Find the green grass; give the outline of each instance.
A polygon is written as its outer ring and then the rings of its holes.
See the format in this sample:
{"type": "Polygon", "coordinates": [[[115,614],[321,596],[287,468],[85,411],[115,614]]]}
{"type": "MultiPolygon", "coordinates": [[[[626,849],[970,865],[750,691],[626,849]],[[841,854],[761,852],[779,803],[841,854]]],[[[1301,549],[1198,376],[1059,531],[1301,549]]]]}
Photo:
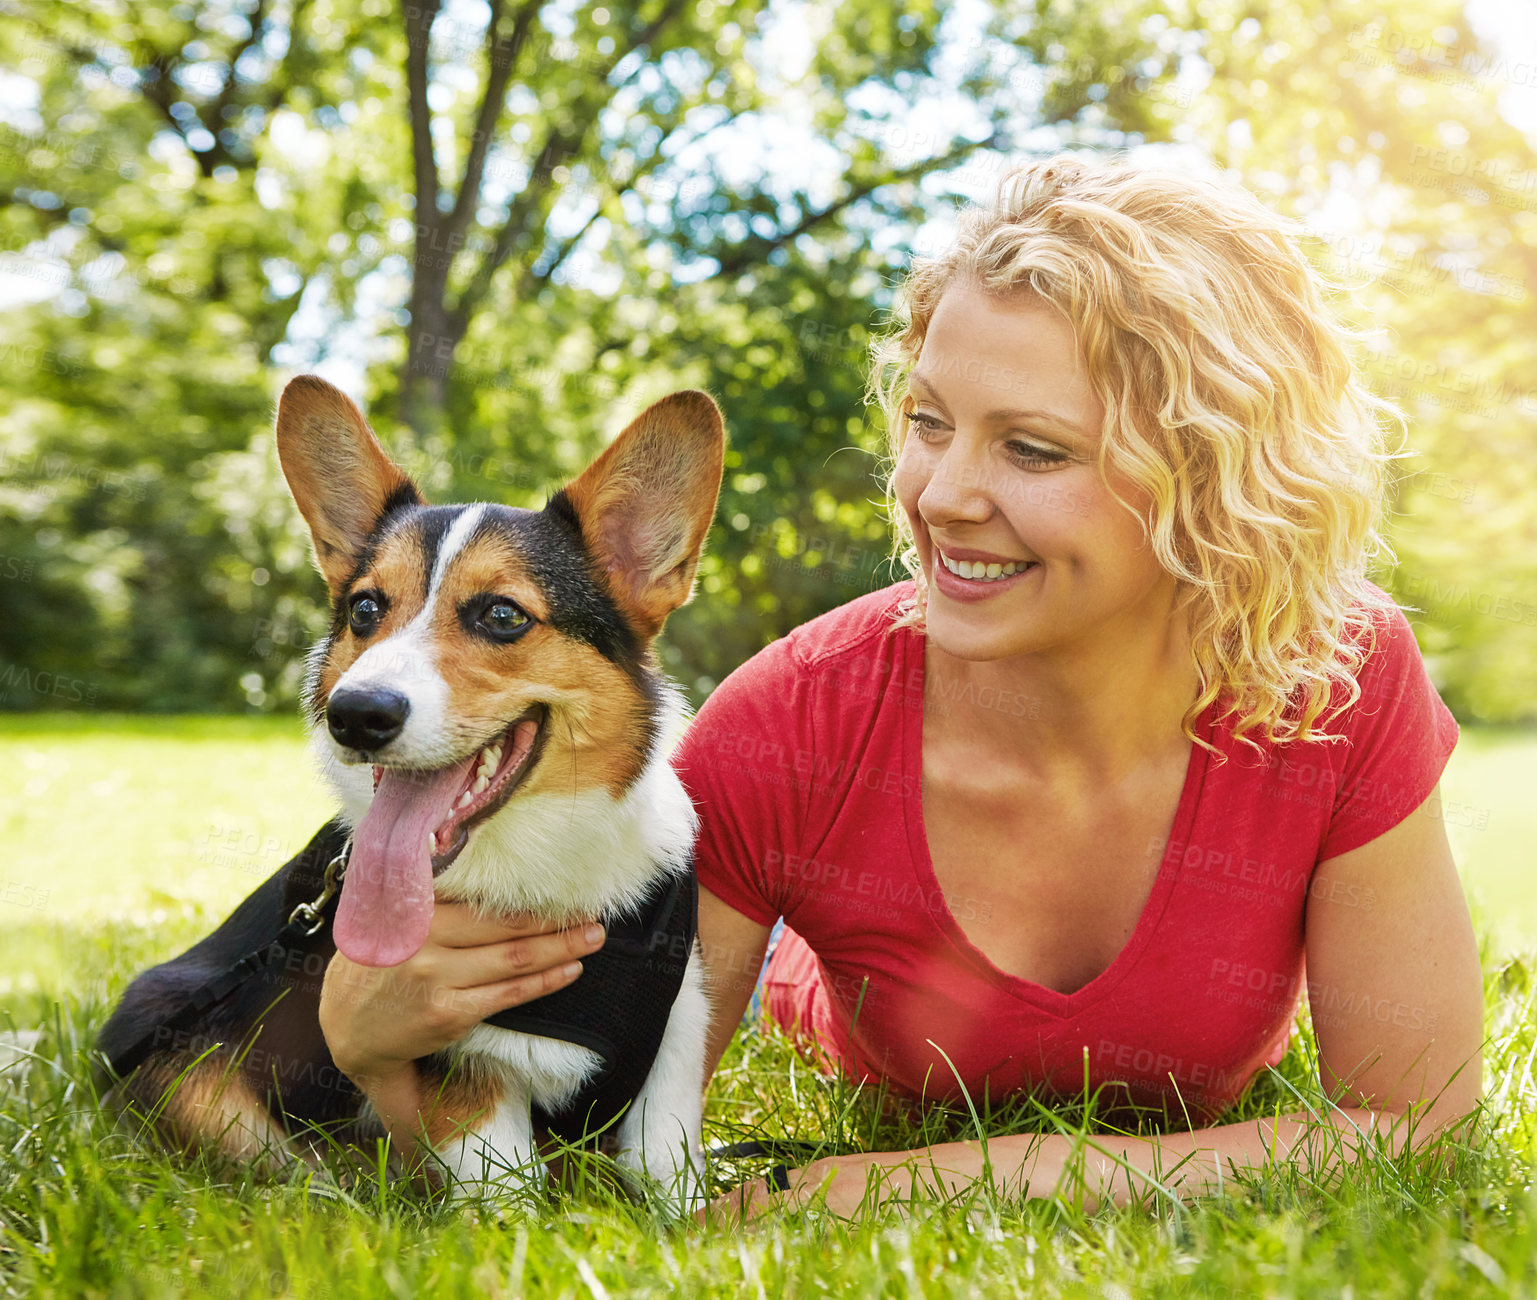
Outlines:
{"type": "MultiPolygon", "coordinates": [[[[982,1192],[966,1206],[924,1206],[849,1226],[812,1211],[766,1222],[742,1235],[663,1226],[601,1189],[549,1199],[499,1221],[487,1211],[461,1212],[366,1176],[345,1190],[316,1183],[260,1184],[240,1170],[179,1162],[142,1149],[98,1111],[81,1055],[111,1001],[134,972],[190,943],[302,843],[329,812],[291,720],[28,718],[0,719],[0,1020],[45,1031],[35,1057],[0,1074],[0,1292],[6,1295],[298,1297],[593,1295],[1323,1296],[1537,1294],[1537,1202],[1531,1162],[1537,1131],[1537,1032],[1526,966],[1507,955],[1537,947],[1537,885],[1524,870],[1537,821],[1524,777],[1537,766],[1537,737],[1467,731],[1444,784],[1455,847],[1485,924],[1491,1033],[1485,1137],[1440,1168],[1377,1156],[1341,1174],[1285,1166],[1243,1181],[1226,1198],[1083,1215],[1053,1201],[1017,1202],[982,1192]]],[[[739,1033],[712,1093],[707,1141],[760,1132],[829,1142],[829,1149],[904,1148],[969,1132],[966,1116],[933,1113],[920,1126],[880,1118],[876,1102],[810,1070],[776,1033],[739,1033]]],[[[1310,1090],[1306,1031],[1276,1074],[1257,1082],[1241,1113],[1295,1104],[1290,1088],[1310,1090]]],[[[988,1118],[988,1132],[1041,1126],[1041,1116],[1021,1107],[988,1118]]],[[[1094,1117],[1069,1107],[1061,1122],[1090,1127],[1094,1117]]],[[[723,1181],[762,1166],[717,1169],[723,1181]]]]}
{"type": "Polygon", "coordinates": [[[1506,954],[1537,948],[1537,874],[1532,846],[1537,845],[1537,799],[1533,799],[1533,774],[1537,772],[1537,732],[1465,727],[1442,783],[1443,809],[1449,836],[1471,898],[1496,952],[1506,954]]]}

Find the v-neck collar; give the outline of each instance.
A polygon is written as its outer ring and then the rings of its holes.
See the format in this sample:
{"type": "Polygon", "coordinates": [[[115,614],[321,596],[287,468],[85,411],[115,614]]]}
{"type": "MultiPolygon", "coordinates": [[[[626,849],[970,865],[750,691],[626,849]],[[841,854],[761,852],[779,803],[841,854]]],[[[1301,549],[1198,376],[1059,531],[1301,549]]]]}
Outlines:
{"type": "MultiPolygon", "coordinates": [[[[1109,965],[1094,979],[1068,994],[1002,970],[969,939],[953,915],[934,870],[923,815],[923,710],[903,709],[901,760],[905,787],[919,793],[904,800],[910,867],[923,897],[937,900],[937,904],[923,910],[959,955],[987,981],[1050,1014],[1062,1017],[1076,1014],[1110,993],[1135,966],[1157,930],[1175,886],[1184,854],[1169,850],[1188,842],[1211,754],[1200,745],[1192,745],[1181,793],[1154,884],[1130,938],[1109,965]]],[[[926,695],[925,639],[921,631],[902,629],[902,680],[911,681],[914,668],[922,672],[926,695]]],[[[1211,743],[1214,706],[1208,705],[1196,723],[1196,735],[1211,743]]]]}

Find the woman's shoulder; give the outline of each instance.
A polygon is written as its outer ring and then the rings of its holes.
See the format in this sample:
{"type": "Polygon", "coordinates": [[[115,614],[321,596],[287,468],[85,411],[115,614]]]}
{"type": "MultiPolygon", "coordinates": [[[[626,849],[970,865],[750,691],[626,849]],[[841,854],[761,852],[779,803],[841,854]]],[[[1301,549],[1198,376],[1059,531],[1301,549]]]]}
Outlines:
{"type": "Polygon", "coordinates": [[[1255,822],[1299,828],[1302,809],[1314,808],[1319,816],[1317,861],[1354,849],[1386,831],[1424,802],[1439,780],[1458,739],[1458,725],[1437,692],[1405,611],[1383,597],[1358,603],[1362,617],[1349,639],[1363,654],[1353,673],[1355,690],[1338,685],[1308,739],[1271,740],[1252,731],[1240,742],[1224,731],[1214,737],[1220,749],[1239,762],[1213,769],[1213,790],[1235,807],[1252,801],[1255,822]]]}
{"type": "MultiPolygon", "coordinates": [[[[1381,588],[1367,582],[1367,598],[1355,603],[1353,626],[1343,640],[1357,659],[1348,678],[1334,684],[1324,711],[1314,725],[1314,731],[1332,735],[1347,748],[1383,719],[1409,707],[1437,713],[1445,713],[1406,613],[1381,588]]],[[[1287,756],[1294,752],[1312,752],[1316,747],[1312,739],[1262,742],[1258,733],[1250,733],[1250,739],[1287,756]]]]}
{"type": "Polygon", "coordinates": [[[814,668],[819,663],[845,655],[863,653],[874,643],[902,634],[893,624],[900,611],[910,605],[915,593],[914,582],[907,580],[866,594],[812,619],[792,631],[784,640],[789,642],[797,659],[805,666],[814,668]]]}
{"type": "Polygon", "coordinates": [[[1400,702],[1406,693],[1436,695],[1427,667],[1406,612],[1380,588],[1368,582],[1366,586],[1370,594],[1383,604],[1359,603],[1356,608],[1364,616],[1350,640],[1361,651],[1361,662],[1354,675],[1359,694],[1353,701],[1341,698],[1345,713],[1368,716],[1384,706],[1400,702]]]}
{"type": "MultiPolygon", "coordinates": [[[[812,619],[759,651],[728,675],[705,700],[672,755],[672,764],[698,805],[709,808],[707,824],[730,823],[755,843],[762,837],[809,834],[808,823],[822,824],[823,814],[842,805],[831,796],[848,767],[847,755],[868,750],[877,729],[884,745],[900,743],[899,718],[888,708],[883,729],[869,724],[893,698],[883,679],[903,657],[900,638],[917,634],[892,626],[904,600],[912,595],[912,583],[901,583],[857,598],[812,619]]],[[[713,828],[703,840],[702,860],[718,864],[732,858],[756,862],[756,848],[718,852],[713,828]]]]}
{"type": "Polygon", "coordinates": [[[1359,696],[1343,708],[1328,730],[1341,736],[1343,743],[1330,755],[1335,778],[1335,796],[1327,839],[1320,853],[1321,860],[1347,852],[1376,838],[1423,804],[1435,788],[1460,737],[1458,724],[1438,693],[1404,610],[1393,604],[1371,611],[1370,629],[1359,638],[1366,657],[1356,675],[1359,696]]]}
{"type": "Polygon", "coordinates": [[[766,676],[816,676],[844,658],[877,655],[894,639],[915,633],[893,626],[898,614],[914,597],[914,583],[907,580],[866,594],[811,619],[765,647],[735,670],[718,689],[723,689],[741,675],[760,683],[766,676]]]}
{"type": "Polygon", "coordinates": [[[756,749],[768,744],[794,751],[811,751],[820,743],[836,743],[845,730],[855,728],[887,698],[886,679],[902,661],[900,638],[920,634],[892,625],[905,600],[912,598],[913,583],[905,582],[863,595],[804,623],[763,648],[732,671],[703,702],[685,737],[684,749],[711,744],[711,737],[753,737],[756,749]]]}

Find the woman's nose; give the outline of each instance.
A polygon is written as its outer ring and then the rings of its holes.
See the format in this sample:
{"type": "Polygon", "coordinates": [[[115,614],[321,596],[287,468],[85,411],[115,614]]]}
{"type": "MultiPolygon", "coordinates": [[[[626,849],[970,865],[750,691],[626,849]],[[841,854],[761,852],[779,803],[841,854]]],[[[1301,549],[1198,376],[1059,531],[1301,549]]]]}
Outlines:
{"type": "Polygon", "coordinates": [[[919,511],[928,522],[937,523],[956,521],[981,522],[990,516],[995,508],[990,467],[976,449],[968,448],[957,438],[945,449],[919,498],[919,511]]]}

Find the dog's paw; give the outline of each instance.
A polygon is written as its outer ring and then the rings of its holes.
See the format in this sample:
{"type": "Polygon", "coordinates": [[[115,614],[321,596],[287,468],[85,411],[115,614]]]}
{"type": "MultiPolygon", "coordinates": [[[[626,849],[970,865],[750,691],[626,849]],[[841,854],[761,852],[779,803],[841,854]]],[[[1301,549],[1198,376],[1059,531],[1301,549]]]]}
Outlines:
{"type": "Polygon", "coordinates": [[[450,1180],[445,1187],[445,1200],[449,1207],[469,1216],[484,1214],[498,1220],[520,1217],[531,1212],[538,1212],[544,1207],[549,1191],[549,1179],[541,1165],[536,1173],[521,1171],[504,1171],[498,1176],[482,1178],[458,1178],[450,1180]]]}
{"type": "Polygon", "coordinates": [[[531,1153],[521,1158],[498,1151],[484,1144],[459,1144],[451,1151],[434,1153],[439,1181],[448,1205],[467,1211],[485,1210],[499,1216],[521,1213],[541,1206],[549,1190],[549,1171],[537,1154],[531,1153]]]}
{"type": "Polygon", "coordinates": [[[670,1221],[681,1220],[703,1208],[709,1200],[702,1147],[696,1143],[686,1143],[680,1140],[675,1147],[658,1145],[652,1149],[632,1148],[618,1152],[616,1161],[633,1192],[644,1200],[652,1210],[670,1221]]]}

